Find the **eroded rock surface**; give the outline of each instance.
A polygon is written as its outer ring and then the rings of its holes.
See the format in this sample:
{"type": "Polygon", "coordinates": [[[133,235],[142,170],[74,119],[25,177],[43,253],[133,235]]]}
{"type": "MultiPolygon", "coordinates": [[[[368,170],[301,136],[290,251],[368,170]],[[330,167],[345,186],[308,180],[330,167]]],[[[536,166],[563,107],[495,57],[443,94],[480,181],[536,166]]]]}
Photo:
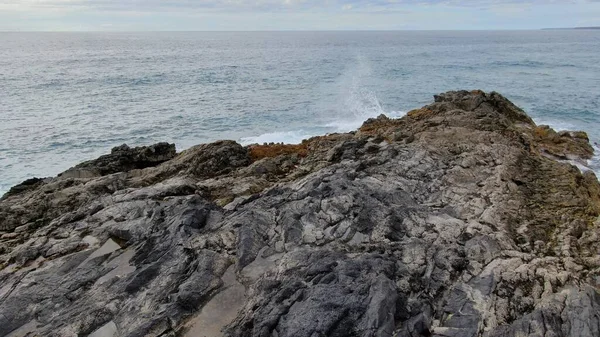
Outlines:
{"type": "Polygon", "coordinates": [[[257,145],[244,147],[230,140],[200,145],[176,155],[167,149],[163,158],[143,167],[105,165],[107,156],[94,161],[93,167],[111,167],[88,175],[65,174],[56,178],[31,181],[1,199],[0,211],[0,336],[295,336],[424,336],[600,336],[600,262],[598,238],[600,225],[600,186],[593,172],[582,172],[562,158],[584,163],[594,153],[583,133],[557,133],[537,125],[520,109],[497,93],[459,91],[436,95],[434,103],[394,120],[383,116],[366,122],[357,132],[312,138],[298,145],[257,145]]]}

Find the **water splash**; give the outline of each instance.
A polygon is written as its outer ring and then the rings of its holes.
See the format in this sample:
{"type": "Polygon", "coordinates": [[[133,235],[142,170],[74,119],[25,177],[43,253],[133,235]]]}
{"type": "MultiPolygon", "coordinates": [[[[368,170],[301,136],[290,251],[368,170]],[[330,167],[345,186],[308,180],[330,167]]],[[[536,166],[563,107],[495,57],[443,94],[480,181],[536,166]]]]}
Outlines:
{"type": "Polygon", "coordinates": [[[331,128],[336,132],[346,132],[354,130],[361,126],[365,120],[376,117],[382,114],[386,114],[390,117],[401,117],[404,113],[395,111],[387,112],[384,110],[377,94],[374,90],[370,88],[369,83],[374,80],[372,67],[370,62],[362,56],[358,55],[354,63],[347,67],[345,73],[338,79],[338,99],[334,108],[333,119],[325,124],[327,127],[331,128]]]}
{"type": "Polygon", "coordinates": [[[317,116],[313,124],[297,130],[281,131],[262,134],[258,136],[241,138],[240,143],[244,145],[256,143],[268,143],[273,142],[277,143],[298,144],[304,139],[329,133],[348,132],[358,129],[365,120],[384,114],[395,119],[401,117],[406,113],[401,111],[385,111],[375,91],[369,88],[368,84],[370,80],[377,81],[373,77],[373,72],[370,62],[363,57],[357,56],[355,61],[349,65],[335,83],[337,95],[326,102],[317,103],[315,107],[317,116]]]}

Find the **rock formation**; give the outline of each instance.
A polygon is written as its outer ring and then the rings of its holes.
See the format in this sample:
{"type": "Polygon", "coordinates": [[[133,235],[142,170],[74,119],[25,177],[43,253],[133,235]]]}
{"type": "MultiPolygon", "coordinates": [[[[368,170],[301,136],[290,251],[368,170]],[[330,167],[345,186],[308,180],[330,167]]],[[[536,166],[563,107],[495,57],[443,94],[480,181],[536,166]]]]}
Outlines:
{"type": "Polygon", "coordinates": [[[59,177],[28,181],[8,193],[0,203],[0,336],[259,336],[263,337],[366,336],[424,337],[429,336],[600,336],[600,244],[600,186],[593,172],[582,172],[568,161],[586,161],[594,153],[584,133],[559,133],[536,125],[523,111],[497,93],[459,91],[435,96],[435,102],[395,120],[382,116],[368,121],[356,132],[315,137],[296,145],[273,144],[244,147],[230,140],[200,145],[175,155],[173,146],[162,144],[144,149],[115,148],[112,154],[75,167],[59,177]]]}
{"type": "Polygon", "coordinates": [[[101,176],[121,172],[127,172],[136,169],[141,169],[158,165],[175,157],[176,153],[175,144],[159,143],[146,147],[141,147],[131,148],[126,144],[113,148],[110,154],[102,156],[94,160],[84,162],[59,175],[65,177],[74,176],[72,177],[91,176],[101,176]]]}

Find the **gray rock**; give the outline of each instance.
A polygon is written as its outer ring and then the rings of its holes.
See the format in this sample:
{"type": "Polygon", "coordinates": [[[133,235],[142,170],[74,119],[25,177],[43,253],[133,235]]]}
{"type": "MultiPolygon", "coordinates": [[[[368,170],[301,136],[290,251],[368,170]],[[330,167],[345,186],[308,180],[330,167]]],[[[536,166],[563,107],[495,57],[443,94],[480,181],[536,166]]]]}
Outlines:
{"type": "Polygon", "coordinates": [[[0,337],[14,333],[47,336],[279,336],[396,336],[400,337],[451,336],[600,336],[599,306],[600,262],[597,243],[600,236],[600,185],[595,176],[543,154],[551,142],[567,155],[587,154],[589,145],[583,135],[539,129],[523,111],[497,93],[462,91],[436,95],[435,102],[398,120],[381,116],[365,123],[358,132],[315,137],[291,148],[278,144],[278,151],[263,151],[260,160],[252,161],[251,150],[231,141],[200,145],[174,156],[170,148],[153,152],[120,147],[109,156],[78,166],[95,174],[47,179],[30,184],[0,201],[0,300],[0,337]]]}
{"type": "Polygon", "coordinates": [[[131,148],[125,144],[113,148],[110,154],[102,156],[97,159],[79,164],[72,169],[62,174],[63,178],[74,174],[75,171],[86,171],[96,173],[100,175],[105,175],[120,172],[126,172],[135,169],[141,169],[158,165],[175,157],[176,153],[175,145],[166,143],[158,143],[153,145],[149,146],[131,148]]]}

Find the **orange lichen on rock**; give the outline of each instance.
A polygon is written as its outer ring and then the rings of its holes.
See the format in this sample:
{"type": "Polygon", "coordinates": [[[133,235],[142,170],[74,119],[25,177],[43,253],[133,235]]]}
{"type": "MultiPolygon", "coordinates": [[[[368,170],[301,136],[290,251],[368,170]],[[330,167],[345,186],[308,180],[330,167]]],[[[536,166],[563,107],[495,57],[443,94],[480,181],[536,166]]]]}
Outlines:
{"type": "Polygon", "coordinates": [[[376,118],[367,119],[359,129],[360,134],[367,135],[374,135],[378,134],[380,135],[384,134],[392,128],[396,128],[404,122],[399,119],[392,119],[382,114],[376,118]]]}
{"type": "Polygon", "coordinates": [[[541,139],[546,138],[550,135],[553,130],[546,126],[542,125],[543,126],[537,126],[534,130],[534,135],[538,140],[541,139]]]}
{"type": "Polygon", "coordinates": [[[592,157],[594,153],[593,147],[589,144],[589,140],[587,134],[581,131],[569,132],[565,131],[557,132],[548,126],[544,125],[536,127],[533,131],[533,136],[538,147],[542,149],[547,153],[559,158],[564,157],[576,156],[582,159],[588,159],[592,157]]]}
{"type": "Polygon", "coordinates": [[[415,109],[408,112],[407,115],[408,116],[411,118],[415,118],[417,119],[429,116],[434,112],[426,108],[421,108],[419,109],[415,109]]]}
{"type": "Polygon", "coordinates": [[[308,153],[308,142],[302,142],[304,143],[294,145],[290,144],[274,144],[252,145],[248,147],[250,151],[250,157],[253,162],[257,161],[264,158],[269,158],[276,157],[282,155],[291,155],[296,154],[301,157],[306,157],[308,153]]]}

